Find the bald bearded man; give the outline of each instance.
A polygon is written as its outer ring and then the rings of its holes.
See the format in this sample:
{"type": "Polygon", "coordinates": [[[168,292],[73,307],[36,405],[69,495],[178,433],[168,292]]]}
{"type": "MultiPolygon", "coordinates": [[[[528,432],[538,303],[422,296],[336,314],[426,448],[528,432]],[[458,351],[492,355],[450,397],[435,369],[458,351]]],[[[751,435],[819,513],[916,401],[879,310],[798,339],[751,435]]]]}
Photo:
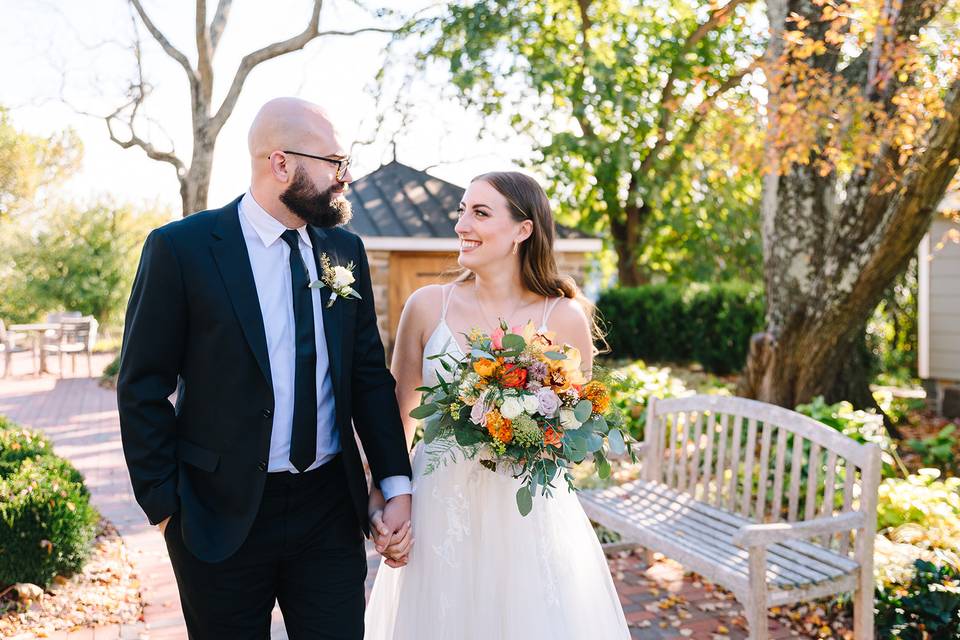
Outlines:
{"type": "Polygon", "coordinates": [[[250,190],[223,208],[196,213],[153,231],[146,240],[128,306],[117,391],[123,447],[135,495],[151,524],[160,524],[178,583],[185,620],[191,639],[268,638],[273,604],[280,603],[289,638],[363,638],[364,581],[367,569],[362,533],[369,533],[368,489],[354,430],[362,443],[374,481],[388,502],[376,522],[405,553],[409,550],[410,468],[392,376],[387,369],[378,330],[367,258],[360,238],[338,227],[349,219],[350,207],[343,194],[352,178],[345,148],[324,110],[293,97],[271,100],[258,112],[249,133],[252,174],[250,190]],[[354,297],[323,274],[336,267],[354,265],[354,297]]]}

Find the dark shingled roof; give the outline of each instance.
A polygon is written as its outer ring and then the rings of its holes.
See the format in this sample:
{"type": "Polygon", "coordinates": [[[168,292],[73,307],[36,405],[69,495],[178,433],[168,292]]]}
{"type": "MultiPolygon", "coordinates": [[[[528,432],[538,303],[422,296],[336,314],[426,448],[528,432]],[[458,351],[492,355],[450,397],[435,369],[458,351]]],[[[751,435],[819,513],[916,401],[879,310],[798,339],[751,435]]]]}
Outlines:
{"type": "MultiPolygon", "coordinates": [[[[455,236],[456,212],[465,189],[402,164],[394,160],[352,183],[347,195],[353,210],[353,218],[346,228],[363,237],[400,237],[451,238],[455,236]]],[[[558,238],[584,238],[588,236],[574,229],[557,225],[558,238]]]]}

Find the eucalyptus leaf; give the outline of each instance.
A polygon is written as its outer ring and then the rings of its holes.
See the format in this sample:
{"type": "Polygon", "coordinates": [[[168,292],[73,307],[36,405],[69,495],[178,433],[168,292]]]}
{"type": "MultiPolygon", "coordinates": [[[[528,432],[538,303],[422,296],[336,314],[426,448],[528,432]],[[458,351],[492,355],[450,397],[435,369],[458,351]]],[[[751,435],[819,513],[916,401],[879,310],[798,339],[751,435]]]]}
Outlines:
{"type": "Polygon", "coordinates": [[[432,442],[439,436],[441,429],[440,421],[435,419],[427,420],[424,425],[424,434],[423,439],[425,444],[428,444],[432,442]]]}
{"type": "Polygon", "coordinates": [[[608,442],[613,453],[617,455],[621,455],[625,453],[626,447],[622,432],[618,429],[611,429],[607,435],[608,442]]]}
{"type": "Polygon", "coordinates": [[[422,419],[434,414],[439,410],[439,406],[435,403],[431,402],[431,403],[422,404],[411,411],[409,415],[416,419],[422,419]]]}
{"type": "Polygon", "coordinates": [[[533,498],[530,489],[527,485],[523,485],[518,490],[516,496],[517,505],[520,513],[523,516],[529,515],[533,507],[533,498]]]}
{"type": "Polygon", "coordinates": [[[609,478],[611,473],[611,469],[610,464],[602,452],[598,451],[594,453],[594,457],[597,469],[598,475],[601,479],[605,480],[609,478]]]}
{"type": "Polygon", "coordinates": [[[526,342],[521,336],[514,334],[506,334],[502,340],[502,346],[506,349],[522,352],[526,346],[526,342]]]}
{"type": "Polygon", "coordinates": [[[554,351],[547,351],[543,353],[546,357],[552,360],[563,360],[568,359],[566,355],[560,352],[554,351]]]}
{"type": "Polygon", "coordinates": [[[574,414],[578,422],[583,423],[587,422],[592,414],[593,410],[592,403],[588,400],[584,399],[579,402],[574,409],[574,414]]]}
{"type": "Polygon", "coordinates": [[[496,358],[488,352],[478,349],[474,348],[470,353],[471,357],[476,358],[484,358],[490,360],[495,360],[496,358]]]}

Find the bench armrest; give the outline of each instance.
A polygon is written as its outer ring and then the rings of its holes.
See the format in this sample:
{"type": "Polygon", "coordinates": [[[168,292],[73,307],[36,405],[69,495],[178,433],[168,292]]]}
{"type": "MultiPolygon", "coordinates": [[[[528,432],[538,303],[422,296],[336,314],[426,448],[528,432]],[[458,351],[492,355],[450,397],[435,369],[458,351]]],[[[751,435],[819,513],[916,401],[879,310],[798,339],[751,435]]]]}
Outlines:
{"type": "Polygon", "coordinates": [[[799,522],[784,522],[744,525],[734,534],[732,542],[738,546],[745,548],[753,546],[764,546],[776,543],[788,538],[795,539],[807,539],[822,535],[865,528],[865,519],[863,514],[859,512],[847,512],[836,516],[827,516],[799,522]]]}

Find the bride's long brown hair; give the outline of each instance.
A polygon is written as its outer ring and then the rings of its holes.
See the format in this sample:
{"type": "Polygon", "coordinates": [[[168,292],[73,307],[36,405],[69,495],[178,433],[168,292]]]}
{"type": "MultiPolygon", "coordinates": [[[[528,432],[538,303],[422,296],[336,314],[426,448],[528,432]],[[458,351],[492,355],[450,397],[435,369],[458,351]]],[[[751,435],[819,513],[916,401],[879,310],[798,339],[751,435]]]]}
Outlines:
{"type": "MultiPolygon", "coordinates": [[[[522,173],[510,171],[484,173],[475,177],[471,182],[483,181],[488,183],[507,200],[512,218],[518,222],[530,220],[533,226],[531,236],[519,244],[520,275],[523,286],[530,291],[549,298],[564,297],[576,300],[584,309],[590,321],[594,342],[606,345],[603,333],[596,318],[597,314],[595,307],[583,294],[572,277],[560,274],[553,248],[555,236],[555,225],[550,204],[545,192],[536,180],[522,173]]],[[[460,282],[475,279],[475,273],[463,268],[455,281],[460,282]]]]}

